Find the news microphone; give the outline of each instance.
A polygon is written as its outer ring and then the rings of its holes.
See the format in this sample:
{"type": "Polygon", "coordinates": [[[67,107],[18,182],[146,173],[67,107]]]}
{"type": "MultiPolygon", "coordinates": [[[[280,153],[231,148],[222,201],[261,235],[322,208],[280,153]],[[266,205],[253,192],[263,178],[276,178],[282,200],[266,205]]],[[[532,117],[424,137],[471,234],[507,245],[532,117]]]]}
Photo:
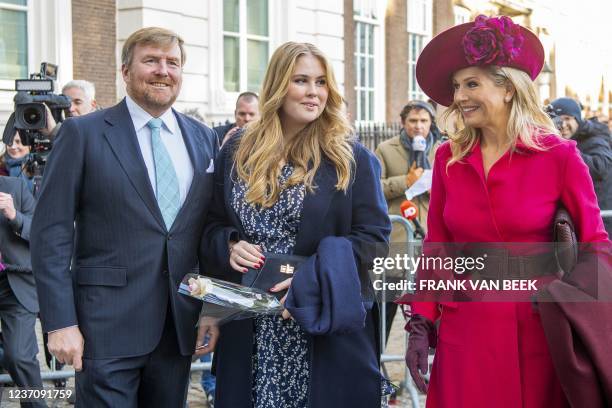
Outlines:
{"type": "Polygon", "coordinates": [[[418,212],[417,206],[413,202],[409,200],[404,200],[400,206],[400,211],[402,216],[407,219],[413,222],[415,229],[415,235],[419,236],[424,239],[425,235],[425,232],[417,218],[418,212]]]}
{"type": "Polygon", "coordinates": [[[415,153],[415,160],[417,167],[424,168],[424,155],[426,148],[427,143],[425,137],[417,133],[412,139],[412,149],[415,153]]]}

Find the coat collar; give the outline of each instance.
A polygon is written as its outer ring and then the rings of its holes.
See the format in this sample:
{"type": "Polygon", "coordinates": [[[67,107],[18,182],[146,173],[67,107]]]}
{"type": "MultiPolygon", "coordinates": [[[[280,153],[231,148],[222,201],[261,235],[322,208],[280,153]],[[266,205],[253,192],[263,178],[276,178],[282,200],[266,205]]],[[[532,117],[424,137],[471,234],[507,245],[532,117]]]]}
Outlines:
{"type": "Polygon", "coordinates": [[[485,181],[484,171],[484,167],[481,149],[480,148],[480,139],[477,139],[474,145],[470,151],[467,155],[466,160],[467,163],[472,166],[483,182],[485,181]]]}
{"type": "MultiPolygon", "coordinates": [[[[484,173],[484,166],[481,148],[480,138],[478,138],[470,151],[465,158],[466,162],[472,166],[484,182],[486,179],[484,173]]],[[[515,154],[519,155],[523,155],[536,152],[538,151],[526,145],[521,141],[517,139],[515,146],[503,154],[498,161],[508,160],[507,155],[511,156],[515,154]]]]}
{"type": "Polygon", "coordinates": [[[327,160],[323,159],[320,166],[315,175],[314,180],[316,188],[312,193],[306,193],[304,200],[300,224],[293,253],[300,255],[310,256],[316,248],[311,248],[311,244],[314,242],[318,243],[323,237],[320,223],[324,221],[336,189],[337,177],[334,166],[327,160]]]}

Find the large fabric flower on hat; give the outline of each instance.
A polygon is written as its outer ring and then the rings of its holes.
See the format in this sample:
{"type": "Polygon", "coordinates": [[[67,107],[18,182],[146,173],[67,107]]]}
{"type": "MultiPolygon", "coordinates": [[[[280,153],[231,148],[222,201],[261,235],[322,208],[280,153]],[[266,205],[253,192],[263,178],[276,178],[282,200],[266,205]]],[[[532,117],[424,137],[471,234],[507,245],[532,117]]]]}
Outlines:
{"type": "Polygon", "coordinates": [[[489,18],[483,15],[479,15],[475,20],[474,25],[464,36],[462,42],[467,62],[472,65],[500,65],[505,66],[517,56],[523,43],[524,39],[521,33],[520,26],[512,22],[510,18],[505,16],[489,18]]]}

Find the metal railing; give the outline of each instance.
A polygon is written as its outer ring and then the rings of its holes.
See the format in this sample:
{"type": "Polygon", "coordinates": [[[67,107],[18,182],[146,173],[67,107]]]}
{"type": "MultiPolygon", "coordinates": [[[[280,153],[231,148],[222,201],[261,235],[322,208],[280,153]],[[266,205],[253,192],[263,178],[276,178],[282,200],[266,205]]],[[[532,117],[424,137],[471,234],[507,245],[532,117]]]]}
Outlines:
{"type": "MultiPolygon", "coordinates": [[[[355,132],[360,142],[365,146],[372,151],[375,151],[376,147],[382,142],[400,134],[402,126],[399,122],[381,122],[377,123],[355,123],[355,132]]],[[[223,121],[207,122],[207,125],[213,128],[231,123],[229,120],[223,121]]]]}
{"type": "MultiPolygon", "coordinates": [[[[381,275],[383,286],[381,301],[381,315],[380,319],[381,323],[381,348],[382,352],[380,360],[383,373],[387,376],[385,363],[398,361],[405,362],[404,355],[393,355],[385,353],[387,338],[386,333],[387,329],[386,324],[387,293],[386,289],[386,270],[381,275]]],[[[397,215],[389,215],[391,222],[402,226],[406,233],[407,242],[406,253],[410,258],[415,247],[410,244],[414,242],[414,229],[411,223],[406,219],[397,215]]],[[[419,397],[419,393],[412,380],[409,372],[407,366],[404,365],[404,380],[400,386],[407,391],[410,395],[413,407],[417,408],[420,407],[419,397]]],[[[404,350],[406,350],[408,345],[408,332],[404,332],[405,339],[404,350]]],[[[406,277],[414,276],[411,271],[407,270],[406,277]]]]}
{"type": "MultiPolygon", "coordinates": [[[[59,370],[41,371],[41,377],[43,381],[51,380],[64,379],[68,379],[75,376],[75,372],[73,369],[67,370],[59,370]]],[[[212,363],[210,362],[202,363],[204,362],[193,362],[191,365],[191,372],[194,372],[206,370],[210,370],[212,363]]],[[[9,383],[13,381],[9,374],[0,374],[0,384],[4,384],[9,383]]]]}
{"type": "Polygon", "coordinates": [[[376,148],[380,143],[393,137],[399,135],[402,127],[400,123],[386,122],[379,123],[359,123],[355,124],[355,131],[361,143],[373,152],[376,148]]]}

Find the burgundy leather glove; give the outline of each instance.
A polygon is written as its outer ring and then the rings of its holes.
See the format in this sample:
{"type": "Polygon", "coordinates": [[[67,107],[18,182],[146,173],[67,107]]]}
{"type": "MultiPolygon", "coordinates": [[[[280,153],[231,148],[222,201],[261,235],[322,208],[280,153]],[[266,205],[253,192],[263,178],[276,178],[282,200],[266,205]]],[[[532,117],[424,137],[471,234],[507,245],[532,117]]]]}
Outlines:
{"type": "Polygon", "coordinates": [[[432,321],[421,315],[416,314],[412,316],[406,326],[406,330],[410,332],[408,343],[408,347],[406,353],[405,360],[410,372],[411,376],[419,390],[425,394],[427,391],[427,384],[422,376],[428,373],[428,362],[429,348],[436,346],[437,339],[436,330],[432,321]]]}

